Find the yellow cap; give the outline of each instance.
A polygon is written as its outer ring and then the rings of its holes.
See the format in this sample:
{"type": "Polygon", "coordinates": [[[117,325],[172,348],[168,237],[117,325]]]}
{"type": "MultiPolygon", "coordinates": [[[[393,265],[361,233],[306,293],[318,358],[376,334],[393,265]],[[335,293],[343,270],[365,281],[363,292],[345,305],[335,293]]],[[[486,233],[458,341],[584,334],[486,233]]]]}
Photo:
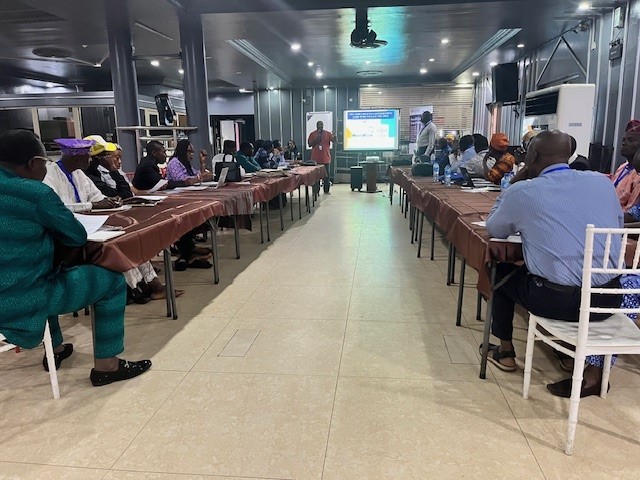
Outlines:
{"type": "Polygon", "coordinates": [[[90,154],[92,156],[98,155],[103,152],[113,152],[117,150],[116,144],[110,142],[106,142],[102,136],[98,135],[91,135],[86,137],[85,136],[85,140],[92,140],[96,143],[91,147],[90,154]]]}

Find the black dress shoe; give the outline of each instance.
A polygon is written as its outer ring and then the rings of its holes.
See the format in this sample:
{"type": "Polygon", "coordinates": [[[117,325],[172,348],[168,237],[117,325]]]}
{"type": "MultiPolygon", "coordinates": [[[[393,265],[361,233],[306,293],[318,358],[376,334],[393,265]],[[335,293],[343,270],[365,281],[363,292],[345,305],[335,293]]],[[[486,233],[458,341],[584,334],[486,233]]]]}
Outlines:
{"type": "Polygon", "coordinates": [[[151,301],[150,297],[146,295],[138,288],[133,289],[127,288],[128,296],[127,304],[133,303],[140,304],[145,304],[151,301]]]}
{"type": "MultiPolygon", "coordinates": [[[[54,359],[56,370],[59,369],[62,361],[70,356],[73,352],[73,345],[69,343],[67,344],[63,344],[63,351],[59,353],[54,353],[54,359]]],[[[48,359],[47,361],[46,352],[43,359],[43,366],[45,371],[49,372],[48,359]]]]}
{"type": "MultiPolygon", "coordinates": [[[[567,379],[547,385],[547,389],[554,395],[560,397],[567,398],[571,398],[572,378],[567,378],[567,379]]],[[[583,379],[580,394],[580,398],[582,398],[594,395],[600,395],[601,387],[600,382],[590,387],[585,388],[585,381],[583,379]]],[[[607,392],[610,390],[610,384],[608,384],[607,392]]]]}
{"type": "Polygon", "coordinates": [[[152,363],[150,360],[144,360],[133,362],[119,359],[119,365],[118,370],[106,372],[93,369],[91,370],[90,377],[93,386],[101,386],[120,381],[131,379],[147,371],[151,367],[152,363]]]}

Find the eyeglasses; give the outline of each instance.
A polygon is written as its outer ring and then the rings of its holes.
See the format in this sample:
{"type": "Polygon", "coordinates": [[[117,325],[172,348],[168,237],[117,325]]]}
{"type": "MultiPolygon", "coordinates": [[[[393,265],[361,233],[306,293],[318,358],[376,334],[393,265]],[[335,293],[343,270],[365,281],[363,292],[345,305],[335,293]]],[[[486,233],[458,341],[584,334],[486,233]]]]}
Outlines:
{"type": "Polygon", "coordinates": [[[50,164],[55,163],[55,162],[47,157],[41,156],[36,156],[32,158],[42,159],[45,163],[46,164],[50,164]]]}

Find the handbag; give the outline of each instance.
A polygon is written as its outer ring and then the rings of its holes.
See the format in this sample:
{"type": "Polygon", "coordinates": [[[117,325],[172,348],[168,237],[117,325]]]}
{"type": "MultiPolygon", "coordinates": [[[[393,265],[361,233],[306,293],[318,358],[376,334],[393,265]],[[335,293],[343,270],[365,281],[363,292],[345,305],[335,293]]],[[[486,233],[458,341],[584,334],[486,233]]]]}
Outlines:
{"type": "Polygon", "coordinates": [[[433,165],[425,163],[417,163],[412,166],[412,175],[415,176],[432,176],[433,174],[433,165]]]}
{"type": "Polygon", "coordinates": [[[239,164],[237,163],[232,155],[226,154],[222,161],[215,163],[214,168],[214,174],[215,172],[214,180],[217,181],[219,180],[220,174],[223,168],[228,168],[228,170],[225,181],[228,182],[240,182],[242,178],[239,164]],[[231,156],[231,161],[226,161],[227,156],[231,156]]]}

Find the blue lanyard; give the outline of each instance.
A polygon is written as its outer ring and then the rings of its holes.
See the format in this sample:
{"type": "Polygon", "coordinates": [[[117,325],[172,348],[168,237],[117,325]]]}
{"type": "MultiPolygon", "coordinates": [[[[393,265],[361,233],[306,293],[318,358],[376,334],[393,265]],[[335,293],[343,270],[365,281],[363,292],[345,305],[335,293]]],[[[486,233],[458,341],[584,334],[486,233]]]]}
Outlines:
{"type": "Polygon", "coordinates": [[[567,165],[561,165],[563,166],[556,167],[546,171],[541,174],[544,175],[557,171],[564,170],[570,170],[570,167],[567,165]]]}
{"type": "Polygon", "coordinates": [[[631,172],[631,167],[632,166],[628,165],[627,166],[617,179],[614,182],[614,186],[617,187],[620,182],[631,172]]]}
{"type": "Polygon", "coordinates": [[[72,176],[66,169],[63,164],[62,161],[58,161],[57,164],[62,171],[65,175],[68,180],[71,184],[74,190],[76,202],[81,203],[80,197],[79,193],[72,176]]]}

